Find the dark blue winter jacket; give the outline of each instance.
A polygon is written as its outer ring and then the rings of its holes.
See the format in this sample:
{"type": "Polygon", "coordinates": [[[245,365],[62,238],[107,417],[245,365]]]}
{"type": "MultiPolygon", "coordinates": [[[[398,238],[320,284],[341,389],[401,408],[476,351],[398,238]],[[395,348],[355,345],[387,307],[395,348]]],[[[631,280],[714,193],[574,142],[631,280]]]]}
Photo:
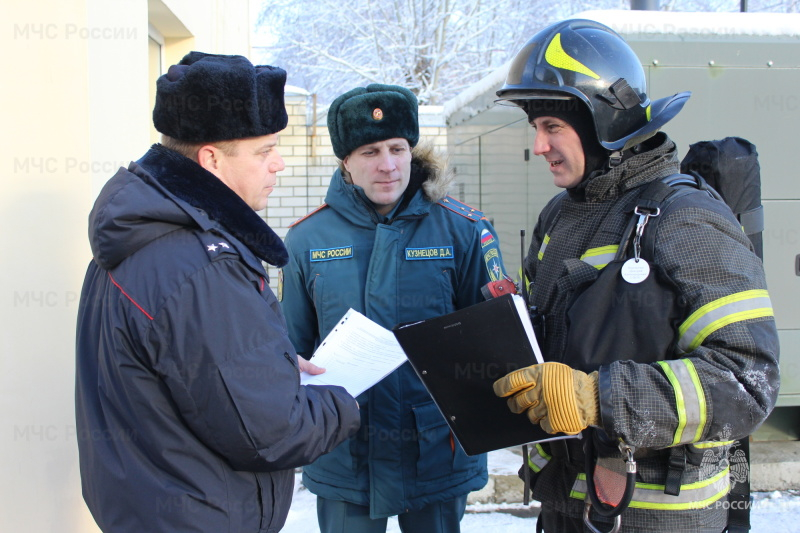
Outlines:
{"type": "Polygon", "coordinates": [[[267,281],[261,260],[280,265],[286,262],[286,251],[277,235],[234,192],[194,162],[156,144],[139,162],[119,171],[103,188],[91,213],[89,235],[94,258],[88,267],[80,303],[77,332],[76,412],[83,496],[98,525],[106,532],[272,532],[281,529],[290,507],[295,467],[309,463],[353,434],[360,422],[355,400],[339,387],[300,387],[296,354],[288,338],[283,315],[267,281]]]}
{"type": "MultiPolygon", "coordinates": [[[[415,158],[410,187],[420,180],[427,183],[382,221],[360,187],[346,183],[337,169],[328,190],[324,206],[290,228],[286,240],[290,263],[282,270],[282,303],[292,341],[301,355],[311,356],[317,345],[351,307],[388,329],[400,323],[436,317],[482,301],[480,287],[503,274],[498,242],[491,225],[479,212],[443,194],[441,173],[415,158]]],[[[372,518],[391,516],[453,498],[483,487],[487,480],[486,455],[468,457],[452,435],[444,419],[408,362],[359,397],[362,425],[356,436],[304,469],[303,483],[317,496],[369,506],[372,518]]]]}

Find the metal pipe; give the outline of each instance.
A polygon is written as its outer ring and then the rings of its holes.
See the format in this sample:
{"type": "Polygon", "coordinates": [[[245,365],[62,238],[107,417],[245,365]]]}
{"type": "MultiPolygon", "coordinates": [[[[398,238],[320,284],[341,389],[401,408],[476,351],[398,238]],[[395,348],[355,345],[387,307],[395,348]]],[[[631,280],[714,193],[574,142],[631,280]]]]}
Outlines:
{"type": "Polygon", "coordinates": [[[658,11],[660,8],[659,4],[659,0],[631,0],[630,3],[631,10],[647,10],[658,11]]]}

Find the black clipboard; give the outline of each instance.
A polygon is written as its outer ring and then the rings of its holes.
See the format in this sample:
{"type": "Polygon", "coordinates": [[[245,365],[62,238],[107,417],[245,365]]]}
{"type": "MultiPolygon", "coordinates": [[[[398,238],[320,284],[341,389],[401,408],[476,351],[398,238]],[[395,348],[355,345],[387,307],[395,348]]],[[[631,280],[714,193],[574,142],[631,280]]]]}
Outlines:
{"type": "Polygon", "coordinates": [[[535,354],[522,320],[530,321],[523,304],[521,312],[510,293],[442,316],[418,322],[401,324],[392,329],[412,366],[434,400],[460,444],[469,456],[516,445],[555,438],[530,421],[524,414],[514,414],[509,410],[506,399],[497,397],[493,390],[493,383],[510,372],[537,363],[535,354]]]}

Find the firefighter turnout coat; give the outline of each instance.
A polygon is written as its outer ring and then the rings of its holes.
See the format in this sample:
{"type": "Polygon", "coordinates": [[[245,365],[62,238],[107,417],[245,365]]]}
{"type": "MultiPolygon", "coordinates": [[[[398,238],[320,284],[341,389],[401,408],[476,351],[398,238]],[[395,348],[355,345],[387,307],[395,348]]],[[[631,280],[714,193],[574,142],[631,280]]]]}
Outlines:
{"type": "MultiPolygon", "coordinates": [[[[631,505],[622,515],[623,531],[721,531],[727,522],[726,496],[732,483],[743,480],[745,466],[729,460],[729,447],[758,428],[775,404],[779,388],[778,337],[762,264],[727,205],[704,194],[691,194],[673,202],[649,237],[654,243],[654,260],[672,279],[684,308],[672,352],[661,358],[643,348],[640,359],[618,360],[613,353],[597,353],[602,428],[612,443],[620,440],[635,447],[638,470],[636,488],[631,505]],[[677,495],[664,493],[671,455],[685,462],[677,495]]],[[[567,314],[593,314],[593,308],[570,309],[575,287],[606,266],[614,257],[638,196],[648,182],[680,172],[675,145],[663,132],[646,142],[646,151],[632,156],[609,171],[600,171],[562,197],[559,212],[546,228],[541,215],[524,265],[532,302],[544,316],[546,337],[541,341],[545,360],[571,364],[570,353],[566,348],[569,329],[567,314]]],[[[587,488],[581,443],[576,438],[565,445],[536,445],[528,461],[534,473],[533,496],[549,508],[576,518],[582,517],[587,488]]],[[[648,316],[648,311],[659,307],[642,302],[642,323],[664,317],[648,316]]],[[[648,339],[637,339],[646,348],[648,339]]]]}

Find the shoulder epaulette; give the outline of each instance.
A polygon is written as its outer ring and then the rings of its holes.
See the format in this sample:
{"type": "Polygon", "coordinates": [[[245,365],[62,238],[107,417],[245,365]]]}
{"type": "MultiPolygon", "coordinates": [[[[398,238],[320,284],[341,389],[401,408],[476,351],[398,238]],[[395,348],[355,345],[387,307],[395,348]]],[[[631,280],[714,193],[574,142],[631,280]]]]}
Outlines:
{"type": "Polygon", "coordinates": [[[324,203],[318,207],[310,212],[306,215],[289,225],[290,228],[293,227],[303,221],[325,208],[328,207],[328,204],[324,203]]]}
{"type": "Polygon", "coordinates": [[[208,255],[210,261],[214,261],[224,254],[240,255],[234,244],[226,237],[214,231],[209,232],[198,232],[195,234],[208,255]]]}
{"type": "Polygon", "coordinates": [[[438,204],[453,212],[471,220],[477,221],[485,218],[483,212],[464,203],[450,196],[446,196],[445,198],[438,202],[438,204]]]}

